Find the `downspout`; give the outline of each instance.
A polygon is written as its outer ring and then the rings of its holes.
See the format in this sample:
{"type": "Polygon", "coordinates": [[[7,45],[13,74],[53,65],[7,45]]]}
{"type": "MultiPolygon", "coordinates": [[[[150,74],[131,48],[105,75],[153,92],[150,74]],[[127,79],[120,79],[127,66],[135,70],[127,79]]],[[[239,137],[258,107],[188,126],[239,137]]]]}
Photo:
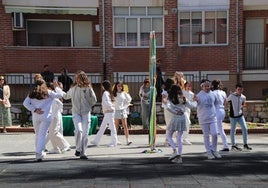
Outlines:
{"type": "Polygon", "coordinates": [[[105,13],[105,8],[104,1],[106,0],[102,0],[102,30],[103,38],[102,36],[103,40],[103,79],[106,80],[107,78],[107,73],[106,58],[106,41],[105,26],[105,17],[104,19],[105,13]]]}
{"type": "Polygon", "coordinates": [[[239,56],[239,0],[236,0],[236,71],[237,79],[237,83],[240,82],[240,71],[239,56]]]}

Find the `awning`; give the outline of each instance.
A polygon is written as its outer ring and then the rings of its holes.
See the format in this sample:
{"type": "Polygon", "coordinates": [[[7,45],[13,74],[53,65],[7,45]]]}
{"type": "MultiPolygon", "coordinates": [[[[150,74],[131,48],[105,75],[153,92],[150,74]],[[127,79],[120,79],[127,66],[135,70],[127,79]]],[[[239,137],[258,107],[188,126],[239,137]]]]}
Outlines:
{"type": "Polygon", "coordinates": [[[84,14],[97,15],[97,9],[99,8],[99,4],[98,0],[2,0],[2,3],[5,9],[5,13],[20,12],[25,13],[46,14],[84,14]]]}
{"type": "Polygon", "coordinates": [[[19,7],[9,6],[5,6],[5,11],[6,13],[19,12],[25,13],[42,14],[76,14],[93,15],[97,15],[97,8],[61,8],[43,7],[19,7]]]}
{"type": "Polygon", "coordinates": [[[178,0],[178,10],[181,11],[188,11],[201,10],[199,11],[206,10],[228,10],[230,6],[230,4],[229,0],[178,0]]]}

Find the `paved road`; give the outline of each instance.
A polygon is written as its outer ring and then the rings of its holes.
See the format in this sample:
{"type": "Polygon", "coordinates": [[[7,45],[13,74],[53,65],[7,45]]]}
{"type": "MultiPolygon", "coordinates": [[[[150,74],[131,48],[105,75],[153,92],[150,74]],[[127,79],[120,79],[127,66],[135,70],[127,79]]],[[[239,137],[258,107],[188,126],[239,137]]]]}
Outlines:
{"type": "MultiPolygon", "coordinates": [[[[89,147],[87,151],[89,160],[80,160],[74,156],[74,148],[70,151],[63,154],[53,154],[47,155],[45,161],[40,163],[34,162],[34,133],[8,133],[6,134],[0,134],[0,188],[11,187],[62,187],[66,188],[71,187],[93,187],[100,188],[104,187],[125,188],[145,188],[154,187],[158,188],[167,187],[188,187],[193,188],[197,187],[208,188],[235,188],[237,187],[250,188],[268,187],[268,135],[262,134],[249,134],[249,145],[253,147],[253,151],[249,152],[231,152],[223,153],[223,158],[218,160],[207,160],[202,141],[202,135],[198,134],[191,135],[191,140],[194,144],[184,146],[183,153],[183,164],[173,164],[167,160],[171,153],[171,149],[162,145],[164,139],[164,135],[159,135],[157,139],[157,148],[163,151],[158,153],[141,153],[149,148],[147,135],[130,135],[134,143],[129,146],[121,145],[115,148],[107,148],[110,138],[108,135],[103,136],[102,143],[99,147],[89,147]]],[[[74,147],[74,137],[65,137],[74,147]]],[[[241,135],[237,135],[237,139],[238,143],[242,143],[241,135]]],[[[124,138],[121,134],[119,137],[123,144],[124,138]]],[[[92,140],[94,136],[90,136],[88,140],[92,140]]]]}

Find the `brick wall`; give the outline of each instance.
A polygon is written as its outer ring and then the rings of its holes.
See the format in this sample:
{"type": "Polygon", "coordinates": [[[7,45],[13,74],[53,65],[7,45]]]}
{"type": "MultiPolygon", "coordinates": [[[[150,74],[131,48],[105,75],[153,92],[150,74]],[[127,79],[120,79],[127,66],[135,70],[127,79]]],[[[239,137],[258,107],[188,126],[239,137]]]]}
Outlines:
{"type": "Polygon", "coordinates": [[[59,73],[62,67],[67,67],[70,72],[75,72],[80,69],[81,69],[87,72],[95,72],[97,73],[102,72],[101,52],[99,48],[94,49],[90,49],[84,48],[86,49],[76,48],[75,49],[69,48],[38,48],[16,47],[4,47],[4,61],[7,62],[5,66],[5,72],[19,73],[20,72],[32,73],[39,72],[43,70],[43,64],[49,64],[51,71],[59,73]]]}
{"type": "MultiPolygon", "coordinates": [[[[11,14],[5,14],[2,4],[2,0],[0,0],[1,5],[0,10],[1,21],[0,28],[0,35],[2,40],[0,42],[0,51],[2,55],[0,57],[0,72],[33,72],[40,71],[44,63],[48,63],[53,71],[58,71],[63,65],[67,66],[71,73],[81,68],[87,72],[98,72],[103,73],[103,61],[105,61],[108,75],[114,72],[148,72],[149,48],[135,48],[123,49],[113,48],[113,26],[112,1],[104,1],[105,5],[105,28],[106,34],[105,58],[103,58],[102,13],[102,0],[99,0],[99,8],[97,16],[81,15],[43,15],[25,14],[25,18],[37,18],[50,19],[55,18],[60,19],[83,20],[93,20],[93,25],[100,24],[100,32],[94,32],[94,45],[99,49],[78,49],[54,48],[41,50],[37,48],[24,47],[13,47],[19,45],[25,45],[26,41],[25,35],[25,31],[12,32],[12,18],[11,14]]],[[[229,25],[229,45],[216,47],[178,47],[178,13],[172,12],[172,8],[177,8],[177,1],[165,1],[165,16],[164,20],[165,24],[165,48],[157,48],[157,57],[162,59],[161,69],[168,74],[173,74],[175,70],[188,71],[200,71],[204,70],[209,71],[228,70],[232,73],[236,73],[237,66],[236,51],[236,0],[230,0],[229,25]]],[[[243,53],[243,0],[239,0],[239,68],[242,69],[243,53]]],[[[245,11],[245,15],[250,15],[254,13],[245,11]]],[[[260,11],[258,14],[267,14],[267,12],[260,11]]]]}

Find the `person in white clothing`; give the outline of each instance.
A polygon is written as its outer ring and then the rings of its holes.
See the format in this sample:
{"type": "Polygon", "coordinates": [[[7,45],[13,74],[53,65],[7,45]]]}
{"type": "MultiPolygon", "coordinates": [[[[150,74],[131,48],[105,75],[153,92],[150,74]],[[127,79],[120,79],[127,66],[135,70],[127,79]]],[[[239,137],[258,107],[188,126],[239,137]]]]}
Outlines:
{"type": "MultiPolygon", "coordinates": [[[[47,133],[48,129],[51,122],[51,105],[54,98],[59,98],[63,96],[63,93],[61,89],[57,87],[54,89],[58,92],[54,92],[48,89],[44,80],[40,79],[36,81],[36,85],[33,89],[25,99],[23,103],[23,104],[32,114],[32,120],[35,133],[35,144],[36,160],[37,162],[41,162],[46,154],[43,152],[44,146],[45,148],[47,133]]],[[[53,83],[57,86],[56,82],[53,83]]]]}
{"type": "Polygon", "coordinates": [[[224,119],[226,114],[225,110],[225,106],[227,106],[227,97],[226,93],[222,90],[222,82],[219,80],[213,80],[211,84],[212,86],[213,93],[215,94],[218,101],[217,105],[216,106],[217,125],[217,130],[220,135],[222,140],[223,148],[221,151],[227,151],[228,153],[229,149],[227,139],[222,123],[224,119]]]}
{"type": "Polygon", "coordinates": [[[217,150],[217,125],[216,110],[215,106],[216,106],[218,102],[216,97],[214,93],[210,90],[210,85],[211,87],[210,81],[206,79],[203,79],[200,86],[202,90],[198,93],[195,99],[197,102],[197,114],[199,122],[202,128],[203,135],[205,147],[207,154],[208,159],[221,158],[221,156],[217,150]],[[210,139],[210,135],[211,137],[211,142],[210,139]]]}
{"type": "MultiPolygon", "coordinates": [[[[53,147],[53,149],[48,152],[52,154],[55,153],[62,153],[68,151],[70,151],[70,145],[66,139],[64,138],[62,133],[61,133],[63,125],[62,120],[63,103],[61,100],[63,99],[54,98],[51,105],[51,123],[49,127],[48,134],[48,140],[50,140],[53,147]]],[[[53,91],[55,90],[53,86],[53,85],[50,84],[48,87],[49,88],[53,91]]],[[[62,85],[60,82],[59,85],[62,85]]],[[[63,88],[62,86],[61,89],[63,88]]]]}
{"type": "Polygon", "coordinates": [[[166,125],[166,138],[164,144],[165,146],[169,146],[169,143],[167,137],[167,127],[169,123],[171,118],[174,115],[169,111],[167,110],[166,106],[168,98],[168,94],[171,87],[174,83],[174,80],[170,78],[167,78],[165,82],[164,87],[161,94],[162,96],[162,104],[161,106],[164,110],[164,117],[166,125]]]}
{"type": "Polygon", "coordinates": [[[183,144],[182,145],[182,140],[183,132],[187,129],[186,127],[186,123],[185,110],[187,105],[190,109],[192,105],[191,102],[186,99],[183,95],[182,90],[178,85],[172,85],[169,93],[167,102],[166,106],[167,110],[171,112],[173,114],[167,128],[167,138],[172,149],[173,149],[173,153],[168,159],[175,163],[182,163],[182,157],[181,159],[183,144]],[[174,132],[177,132],[176,138],[177,136],[178,149],[176,149],[176,145],[172,138],[174,132]]]}
{"type": "Polygon", "coordinates": [[[150,96],[150,81],[147,77],[146,79],[144,79],[143,85],[140,87],[139,94],[141,101],[141,117],[142,121],[143,129],[148,130],[149,128],[149,124],[150,104],[150,100],[149,102],[150,96]]]}
{"type": "MultiPolygon", "coordinates": [[[[187,130],[183,133],[183,144],[190,145],[192,144],[189,139],[189,134],[191,122],[190,118],[191,112],[191,107],[190,109],[187,105],[185,111],[186,122],[186,126],[187,130]]],[[[186,98],[187,100],[191,101],[192,105],[192,108],[196,108],[197,104],[196,101],[192,100],[194,99],[194,93],[192,91],[192,84],[190,82],[186,81],[184,85],[183,94],[186,98]]]]}
{"type": "Polygon", "coordinates": [[[113,147],[117,146],[118,142],[117,133],[116,131],[114,118],[115,112],[115,106],[114,102],[115,100],[112,91],[112,87],[110,81],[106,80],[105,79],[102,83],[102,88],[104,91],[102,97],[102,108],[104,115],[104,117],[99,130],[96,135],[94,140],[91,141],[92,144],[98,146],[100,142],[101,138],[105,131],[108,124],[111,134],[111,141],[108,146],[109,147],[113,147]]]}
{"type": "Polygon", "coordinates": [[[76,147],[75,156],[80,157],[80,159],[88,159],[86,152],[88,141],[88,135],[90,127],[91,119],[91,114],[92,106],[96,105],[97,99],[95,93],[89,80],[85,72],[80,70],[75,73],[74,83],[64,97],[64,99],[71,99],[72,105],[72,116],[75,128],[75,141],[76,147]]]}
{"type": "Polygon", "coordinates": [[[114,87],[113,90],[113,95],[115,99],[115,120],[116,130],[118,130],[119,126],[120,119],[121,121],[126,139],[127,146],[128,145],[130,145],[132,143],[129,138],[129,132],[127,124],[127,120],[128,114],[127,110],[129,106],[132,99],[130,95],[126,92],[124,90],[123,82],[121,81],[117,82],[116,82],[114,87]]]}

